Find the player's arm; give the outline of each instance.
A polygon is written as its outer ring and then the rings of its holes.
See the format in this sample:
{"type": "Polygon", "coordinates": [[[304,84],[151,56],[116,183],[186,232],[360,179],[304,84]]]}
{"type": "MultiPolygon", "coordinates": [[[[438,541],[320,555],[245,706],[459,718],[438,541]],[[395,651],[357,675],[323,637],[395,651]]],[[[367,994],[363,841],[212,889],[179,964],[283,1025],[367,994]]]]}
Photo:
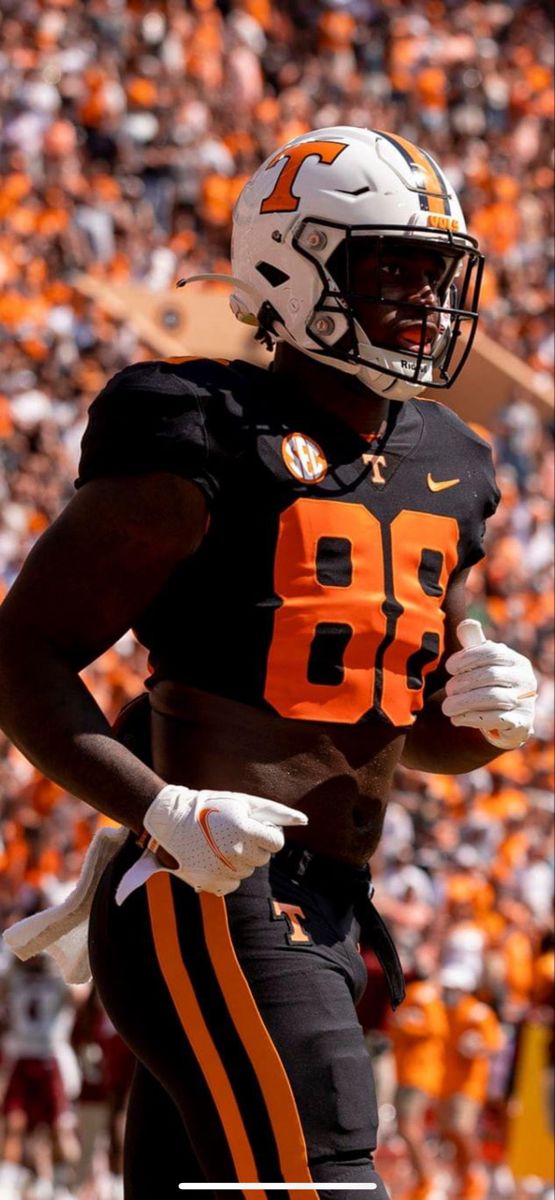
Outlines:
{"type": "Polygon", "coordinates": [[[165,782],[116,740],[106,719],[78,674],[119,639],[160,591],[179,562],[199,546],[207,523],[206,502],[199,488],[181,477],[163,471],[147,475],[95,480],[83,486],[49,530],[38,541],[0,609],[0,724],[8,736],[41,772],[94,807],[139,833],[146,810],[165,782]]]}
{"type": "Polygon", "coordinates": [[[449,588],[446,598],[446,651],[443,667],[447,683],[428,697],[423,709],[406,738],[402,759],[404,765],[415,769],[438,773],[463,773],[484,765],[508,750],[522,744],[532,731],[536,684],[530,663],[525,657],[501,643],[486,640],[475,621],[476,630],[460,625],[466,618],[465,587],[468,571],[459,575],[449,588]],[[476,641],[474,645],[461,646],[467,639],[476,641]]]}
{"type": "MultiPolygon", "coordinates": [[[[234,792],[203,792],[167,783],[116,740],[107,721],[78,673],[122,636],[163,588],[177,565],[200,545],[206,525],[207,507],[200,489],[176,475],[158,472],[148,475],[91,481],[84,486],[47,533],[40,539],[0,610],[0,726],[29,759],[49,778],[128,828],[150,834],[148,847],[162,864],[196,887],[222,895],[232,890],[283,845],[282,825],[307,823],[305,815],[273,801],[234,792]],[[210,798],[218,798],[209,841],[202,832],[201,811],[210,798]],[[218,838],[226,847],[225,855],[218,850],[218,838]]],[[[143,881],[131,871],[126,874],[121,900],[143,881]]]]}

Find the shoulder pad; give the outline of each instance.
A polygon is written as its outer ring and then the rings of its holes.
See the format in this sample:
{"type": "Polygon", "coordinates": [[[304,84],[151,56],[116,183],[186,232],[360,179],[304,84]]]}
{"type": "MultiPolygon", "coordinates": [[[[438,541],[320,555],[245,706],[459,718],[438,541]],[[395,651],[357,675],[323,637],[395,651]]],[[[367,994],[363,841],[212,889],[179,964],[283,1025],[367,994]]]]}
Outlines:
{"type": "Polygon", "coordinates": [[[436,400],[420,400],[416,399],[412,401],[420,410],[424,418],[431,417],[445,425],[450,426],[454,433],[458,433],[462,437],[472,442],[477,446],[485,449],[491,453],[491,445],[473,429],[471,425],[446,405],[436,400]]]}
{"type": "Polygon", "coordinates": [[[209,390],[212,384],[231,386],[235,378],[238,383],[239,379],[236,373],[229,371],[229,361],[194,357],[185,357],[145,361],[132,364],[113,376],[107,385],[107,389],[129,390],[173,393],[182,391],[209,390]]]}

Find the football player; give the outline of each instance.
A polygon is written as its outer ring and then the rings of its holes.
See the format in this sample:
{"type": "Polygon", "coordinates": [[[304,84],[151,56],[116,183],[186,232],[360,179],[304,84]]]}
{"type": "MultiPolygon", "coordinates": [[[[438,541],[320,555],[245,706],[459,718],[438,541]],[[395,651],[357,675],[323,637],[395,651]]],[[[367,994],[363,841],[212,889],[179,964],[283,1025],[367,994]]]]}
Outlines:
{"type": "Polygon", "coordinates": [[[2,1104],[4,1119],[3,1137],[0,1143],[0,1194],[4,1200],[12,1200],[11,1178],[16,1181],[16,1167],[29,1159],[37,1171],[37,1196],[69,1196],[67,1189],[61,1185],[61,1178],[71,1182],[79,1155],[75,1116],[72,1110],[61,1065],[70,1050],[68,1035],[74,1015],[74,998],[47,955],[40,955],[24,964],[14,961],[3,982],[6,1024],[5,1047],[9,1068],[2,1104]],[[60,1180],[60,1187],[56,1187],[54,1181],[56,1174],[60,1180]]]}
{"type": "Polygon", "coordinates": [[[257,1183],[260,1197],[268,1184],[303,1185],[303,1195],[349,1195],[340,1184],[365,1184],[361,1194],[380,1200],[387,1194],[373,1166],[377,1117],[370,1061],[353,1005],[366,983],[357,945],[361,923],[384,966],[395,1006],[404,992],[392,942],[369,897],[368,862],[377,846],[395,764],[444,773],[471,770],[525,740],[531,730],[535,682],[528,660],[463,621],[466,572],[482,557],[483,525],[498,503],[489,447],[446,407],[420,396],[451,384],[469,351],[476,322],[482,259],[449,181],[429,154],[397,135],[338,126],[306,134],[277,151],[257,170],[238,200],[234,216],[231,307],[276,354],[269,369],[208,359],[136,363],[111,380],[90,409],[75,497],[33,550],[2,611],[1,718],[6,732],[43,772],[130,830],[103,872],[90,917],[90,954],[95,980],[110,1017],[139,1060],[130,1103],[125,1167],[127,1200],[174,1195],[178,1183],[257,1183]],[[114,734],[78,674],[131,626],[150,653],[148,692],[114,734]]]}

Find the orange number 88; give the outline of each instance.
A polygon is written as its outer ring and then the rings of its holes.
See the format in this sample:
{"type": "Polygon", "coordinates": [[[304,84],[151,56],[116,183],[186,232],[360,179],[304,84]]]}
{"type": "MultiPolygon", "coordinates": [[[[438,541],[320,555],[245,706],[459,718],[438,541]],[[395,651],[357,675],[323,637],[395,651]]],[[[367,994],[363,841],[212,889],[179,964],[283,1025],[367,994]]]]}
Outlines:
{"type": "Polygon", "coordinates": [[[302,497],[281,515],[274,569],[274,587],[283,604],[277,609],[267,667],[264,698],[285,718],[356,723],[377,700],[376,656],[382,647],[380,708],[395,726],[410,725],[423,703],[423,678],[438,663],[443,645],[444,614],[442,604],[450,575],[457,562],[459,527],[455,518],[403,509],[390,524],[390,553],[379,520],[361,504],[302,497]],[[341,662],[333,682],[310,681],[310,663],[317,636],[323,629],[342,644],[341,662]],[[348,579],[336,584],[318,578],[318,548],[322,539],[338,539],[349,547],[350,571],[348,579]],[[422,669],[422,681],[418,687],[408,677],[409,657],[420,649],[425,635],[437,642],[438,651],[422,669]],[[422,552],[435,553],[439,565],[433,587],[426,590],[421,581],[422,552]],[[386,595],[386,554],[393,588],[388,606],[386,595]],[[388,610],[391,622],[395,618],[394,636],[388,639],[388,610]]]}

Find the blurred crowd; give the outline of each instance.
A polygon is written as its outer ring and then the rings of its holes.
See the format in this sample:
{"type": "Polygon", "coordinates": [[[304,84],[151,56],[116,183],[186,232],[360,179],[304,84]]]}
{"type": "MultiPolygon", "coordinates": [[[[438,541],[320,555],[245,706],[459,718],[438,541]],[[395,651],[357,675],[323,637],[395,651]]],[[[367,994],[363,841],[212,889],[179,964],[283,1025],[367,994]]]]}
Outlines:
{"type": "MultiPolygon", "coordinates": [[[[227,269],[232,205],[247,176],[276,146],[308,129],[341,123],[396,130],[436,154],[458,191],[470,227],[487,255],[481,328],[529,364],[542,387],[553,377],[552,295],[553,47],[548,4],[517,0],[219,0],[91,0],[84,6],[61,0],[2,0],[0,20],[0,509],[0,600],[36,539],[70,497],[88,405],[107,377],[132,360],[153,356],[129,323],[112,320],[74,286],[79,275],[164,289],[183,273],[227,269]]],[[[432,1150],[452,1181],[468,1176],[464,1198],[484,1194],[484,1179],[472,1177],[466,1158],[486,1163],[499,1195],[514,1196],[507,1174],[508,1108],[525,1024],[549,1025],[553,980],[553,432],[517,393],[489,430],[504,498],[488,532],[488,559],[471,573],[471,614],[482,619],[490,635],[532,656],[540,687],[536,734],[530,744],[467,776],[441,777],[400,770],[375,868],[379,905],[393,929],[409,980],[409,1000],[393,1020],[387,1019],[371,954],[366,954],[373,984],[361,1014],[378,1076],[382,1126],[381,1163],[397,1195],[427,1195],[432,1150]],[[467,1099],[453,1112],[446,1100],[454,1089],[467,1099]],[[446,1061],[460,1040],[460,1062],[446,1061]]],[[[1,1157],[13,1166],[10,1197],[27,1196],[17,1166],[25,1131],[17,1127],[19,1089],[38,1084],[9,1079],[39,1016],[47,1028],[39,1058],[64,1045],[61,1090],[53,1087],[48,1122],[53,1145],[36,1144],[29,1195],[51,1197],[52,1159],[58,1159],[58,1195],[103,1200],[118,1196],[119,1148],[129,1065],[93,996],[59,994],[46,966],[25,971],[0,954],[5,1036],[0,1072],[8,1097],[1,1157]],[[31,1024],[15,1029],[24,1009],[31,1024]]],[[[0,926],[69,892],[97,821],[96,813],[44,780],[0,734],[0,926]]],[[[87,681],[110,719],[142,688],[146,657],[130,633],[86,672],[87,681]]]]}

